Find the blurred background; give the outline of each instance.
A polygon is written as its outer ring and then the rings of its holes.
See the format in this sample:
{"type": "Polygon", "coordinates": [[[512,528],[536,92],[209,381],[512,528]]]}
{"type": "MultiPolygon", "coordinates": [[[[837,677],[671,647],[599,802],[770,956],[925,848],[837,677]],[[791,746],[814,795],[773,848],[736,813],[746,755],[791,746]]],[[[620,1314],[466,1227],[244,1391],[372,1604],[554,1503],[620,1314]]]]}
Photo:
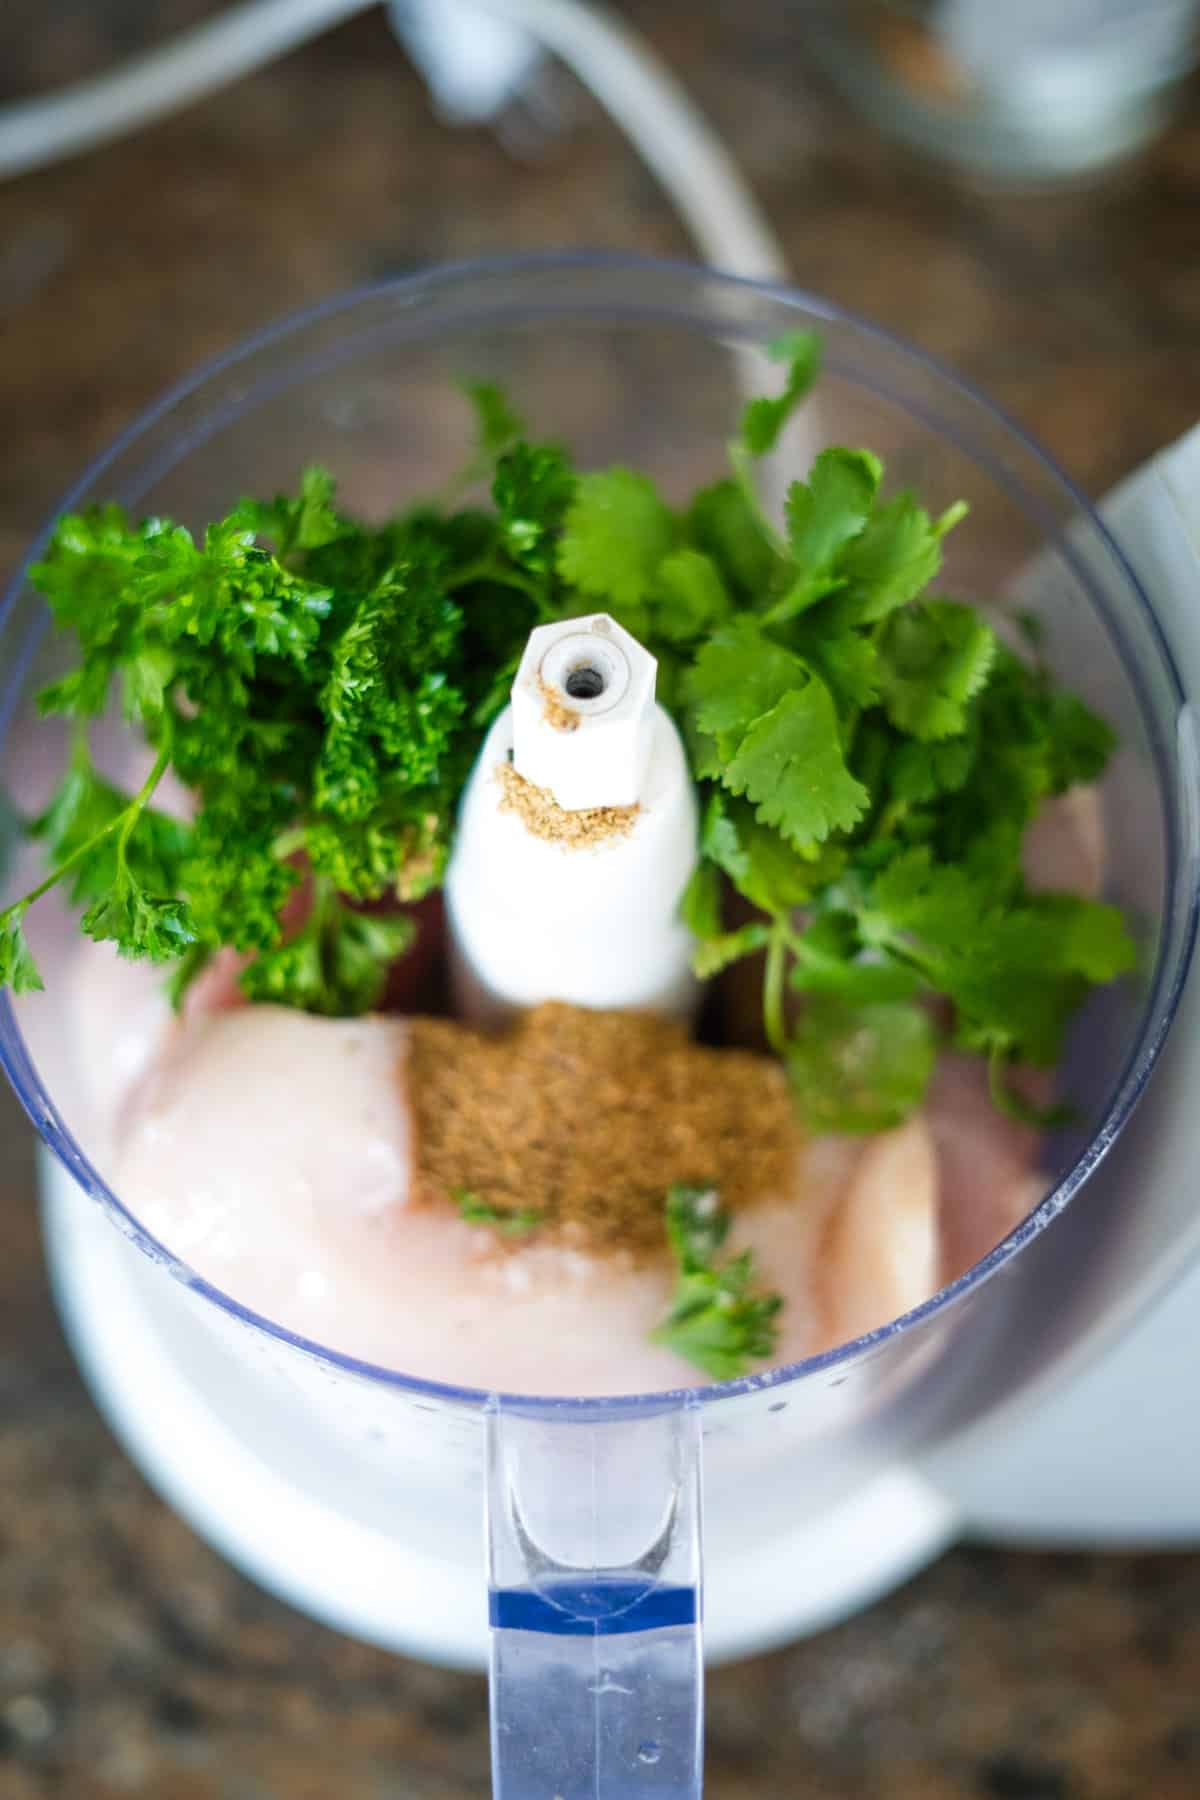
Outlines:
{"type": "MultiPolygon", "coordinates": [[[[1197,8],[1186,0],[625,0],[619,11],[675,73],[736,157],[797,282],[906,336],[990,390],[1094,496],[1200,419],[1200,100],[1192,70],[1197,8]]],[[[662,190],[591,95],[568,74],[439,0],[370,9],[176,114],[61,161],[23,167],[0,116],[0,264],[0,560],[6,575],[81,465],[169,382],[270,319],[347,287],[442,261],[509,249],[586,244],[681,256],[694,251],[662,190]]],[[[36,1232],[30,1139],[5,1090],[0,1115],[0,1797],[82,1800],[441,1800],[489,1793],[484,1684],[360,1647],[295,1615],[233,1574],[151,1495],[99,1421],[66,1352],[46,1293],[36,1232]]],[[[1043,1555],[964,1547],[869,1614],[794,1649],[717,1673],[709,1690],[709,1793],[717,1800],[1136,1800],[1191,1800],[1200,1790],[1200,1555],[1043,1555]]],[[[0,12],[0,109],[104,72],[225,10],[216,0],[5,0],[0,12]]]]}

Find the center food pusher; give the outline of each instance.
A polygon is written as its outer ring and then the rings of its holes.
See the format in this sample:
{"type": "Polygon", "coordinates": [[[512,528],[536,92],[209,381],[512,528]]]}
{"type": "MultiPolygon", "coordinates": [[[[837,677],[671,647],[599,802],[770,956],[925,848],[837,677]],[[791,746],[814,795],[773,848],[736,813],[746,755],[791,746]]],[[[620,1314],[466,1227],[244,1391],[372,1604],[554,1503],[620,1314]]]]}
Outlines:
{"type": "MultiPolygon", "coordinates": [[[[900,1579],[967,1524],[955,1451],[970,1426],[976,1467],[1023,1394],[1065,1372],[1184,1270],[1198,1238],[1186,1172],[1196,1151],[1183,1096],[1197,1079],[1199,993],[1185,982],[1196,921],[1196,748],[1184,691],[1200,688],[1200,654],[1169,582],[1149,592],[1096,517],[1041,453],[978,397],[904,347],[813,299],[672,265],[603,258],[536,258],[433,273],[349,296],[265,334],[166,398],[113,447],[64,505],[101,497],[201,524],[243,491],[284,489],[308,460],[335,467],[348,505],[376,515],[433,486],[460,462],[465,433],[441,405],[455,374],[497,377],[587,464],[642,464],[677,498],[716,473],[745,353],[800,325],[823,334],[827,367],[812,428],[818,440],[867,443],[933,501],[966,497],[973,513],[952,544],[947,586],[991,599],[1025,588],[1046,626],[1048,657],[1117,727],[1124,749],[1107,794],[1112,896],[1140,917],[1149,951],[1144,986],[1101,1004],[1079,1036],[1071,1076],[1086,1122],[1055,1144],[1047,1200],[986,1259],[912,1315],[828,1355],[741,1382],[665,1395],[553,1402],[453,1389],[359,1363],[248,1313],[159,1245],[92,1168],[84,1091],[53,961],[46,988],[0,1016],[4,1060],[43,1140],[47,1242],[64,1318],[102,1406],[157,1486],[238,1564],[319,1617],[412,1654],[478,1667],[495,1630],[498,1789],[507,1796],[686,1794],[698,1791],[700,1451],[703,1445],[707,1651],[728,1658],[821,1626],[900,1579]],[[483,1581],[483,1499],[489,1518],[490,1581],[483,1581]]],[[[23,806],[37,752],[53,770],[64,746],[29,703],[54,662],[39,602],[18,582],[5,616],[5,780],[23,806]]]]}

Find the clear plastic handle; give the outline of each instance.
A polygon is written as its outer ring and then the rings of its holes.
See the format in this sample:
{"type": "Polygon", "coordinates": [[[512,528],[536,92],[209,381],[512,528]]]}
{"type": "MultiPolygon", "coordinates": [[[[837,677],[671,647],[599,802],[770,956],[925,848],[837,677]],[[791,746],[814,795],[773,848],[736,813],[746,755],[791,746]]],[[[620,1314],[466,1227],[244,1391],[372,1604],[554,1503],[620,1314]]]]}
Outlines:
{"type": "Polygon", "coordinates": [[[581,1408],[536,1412],[496,1402],[489,1414],[487,1504],[494,1795],[499,1800],[690,1800],[702,1789],[703,1666],[701,1641],[700,1426],[698,1410],[686,1404],[650,1414],[611,1415],[581,1408]]]}

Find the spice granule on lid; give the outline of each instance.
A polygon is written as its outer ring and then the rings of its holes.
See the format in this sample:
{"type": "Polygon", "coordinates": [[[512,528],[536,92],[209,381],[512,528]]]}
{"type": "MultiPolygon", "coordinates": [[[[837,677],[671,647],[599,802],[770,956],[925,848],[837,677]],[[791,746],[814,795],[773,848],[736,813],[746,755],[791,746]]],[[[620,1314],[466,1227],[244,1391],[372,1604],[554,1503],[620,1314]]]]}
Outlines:
{"type": "Polygon", "coordinates": [[[407,1082],[414,1116],[416,1189],[420,1200],[442,1204],[461,1189],[500,1211],[536,1208],[549,1228],[567,1227],[592,1248],[652,1251],[664,1246],[663,1206],[671,1182],[712,1184],[733,1211],[790,1190],[801,1139],[779,1063],[753,1052],[707,1048],[691,1042],[682,1026],[646,1014],[594,1011],[548,1002],[521,1016],[509,1031],[495,1038],[448,1020],[412,1019],[407,1082]]]}
{"type": "Polygon", "coordinates": [[[497,765],[495,777],[502,790],[500,811],[515,813],[533,835],[567,849],[584,848],[629,835],[640,809],[638,805],[597,807],[571,811],[560,806],[549,791],[527,780],[507,761],[497,765]]]}
{"type": "Polygon", "coordinates": [[[574,732],[579,728],[582,721],[578,710],[568,705],[557,691],[539,678],[538,686],[543,702],[543,718],[551,728],[561,732],[574,732]]]}

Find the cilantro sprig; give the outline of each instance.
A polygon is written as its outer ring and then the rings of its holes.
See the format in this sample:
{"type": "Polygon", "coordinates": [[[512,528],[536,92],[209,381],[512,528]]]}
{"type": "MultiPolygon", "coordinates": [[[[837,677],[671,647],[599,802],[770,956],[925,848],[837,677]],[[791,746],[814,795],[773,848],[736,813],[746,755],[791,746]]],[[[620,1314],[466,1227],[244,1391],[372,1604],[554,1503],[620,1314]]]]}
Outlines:
{"type": "Polygon", "coordinates": [[[1060,1056],[1068,1023],[1092,989],[1134,969],[1137,950],[1117,909],[1076,895],[1030,893],[1022,869],[1023,837],[1045,800],[1101,775],[1114,744],[1110,729],[1036,663],[1009,651],[975,607],[928,591],[941,570],[944,539],[966,512],[955,504],[935,518],[910,494],[883,495],[884,466],[871,452],[829,448],[787,493],[784,534],[761,516],[749,472],[812,377],[812,355],[797,349],[775,411],[748,413],[732,453],[734,484],[690,513],[694,531],[733,580],[752,583],[737,611],[711,628],[679,679],[681,717],[704,794],[700,865],[684,899],[684,916],[698,939],[696,971],[708,977],[747,955],[764,955],[764,1034],[787,1065],[799,1110],[813,1128],[871,1132],[900,1123],[923,1099],[939,1050],[930,999],[951,1002],[950,1040],[988,1058],[996,1103],[1028,1113],[1006,1076],[1015,1064],[1052,1065],[1060,1056]],[[731,889],[743,903],[741,923],[726,926],[722,898],[731,889]]]}
{"type": "Polygon", "coordinates": [[[1012,1069],[1057,1060],[1069,1021],[1091,990],[1133,969],[1136,948],[1115,909],[1075,895],[1030,893],[1021,868],[1024,834],[1046,799],[1101,776],[1114,742],[1108,727],[1047,674],[1034,625],[1027,626],[1028,658],[1006,647],[977,608],[936,589],[947,536],[966,511],[957,503],[933,514],[911,493],[889,491],[883,462],[868,449],[829,446],[788,490],[779,520],[765,514],[756,477],[819,373],[817,340],[799,333],[772,347],[783,369],[779,392],[749,402],[727,455],[729,472],[677,507],[637,470],[579,471],[562,445],[533,441],[505,394],[485,381],[465,387],[476,416],[475,447],[459,479],[439,495],[377,525],[344,512],[328,471],[308,469],[294,494],[240,502],[199,536],[165,518],[132,521],[115,505],[63,518],[32,578],[79,659],[39,696],[43,710],[70,720],[73,747],[61,785],[31,829],[46,848],[47,877],[0,914],[0,983],[24,992],[41,984],[22,926],[28,907],[59,882],[90,936],[112,940],[121,954],[170,962],[176,1000],[219,947],[240,951],[247,996],[333,1015],[377,1005],[389,966],[414,940],[412,906],[443,880],[461,791],[533,626],[606,607],[656,655],[659,696],[682,728],[701,798],[700,861],[683,903],[703,977],[761,954],[765,1035],[788,1068],[800,1113],[815,1127],[869,1132],[896,1124],[921,1102],[942,1040],[987,1057],[997,1104],[1023,1110],[1012,1069]],[[92,763],[90,724],[115,703],[147,742],[149,774],[137,792],[121,792],[92,763]],[[153,804],[167,770],[192,791],[193,812],[182,822],[153,804]]]}
{"type": "Polygon", "coordinates": [[[665,1216],[667,1242],[677,1268],[677,1285],[668,1316],[652,1335],[655,1342],[664,1344],[716,1381],[734,1379],[744,1374],[751,1363],[770,1358],[775,1348],[782,1297],[759,1289],[751,1250],[718,1259],[732,1220],[715,1189],[676,1183],[668,1192],[665,1216]]]}

